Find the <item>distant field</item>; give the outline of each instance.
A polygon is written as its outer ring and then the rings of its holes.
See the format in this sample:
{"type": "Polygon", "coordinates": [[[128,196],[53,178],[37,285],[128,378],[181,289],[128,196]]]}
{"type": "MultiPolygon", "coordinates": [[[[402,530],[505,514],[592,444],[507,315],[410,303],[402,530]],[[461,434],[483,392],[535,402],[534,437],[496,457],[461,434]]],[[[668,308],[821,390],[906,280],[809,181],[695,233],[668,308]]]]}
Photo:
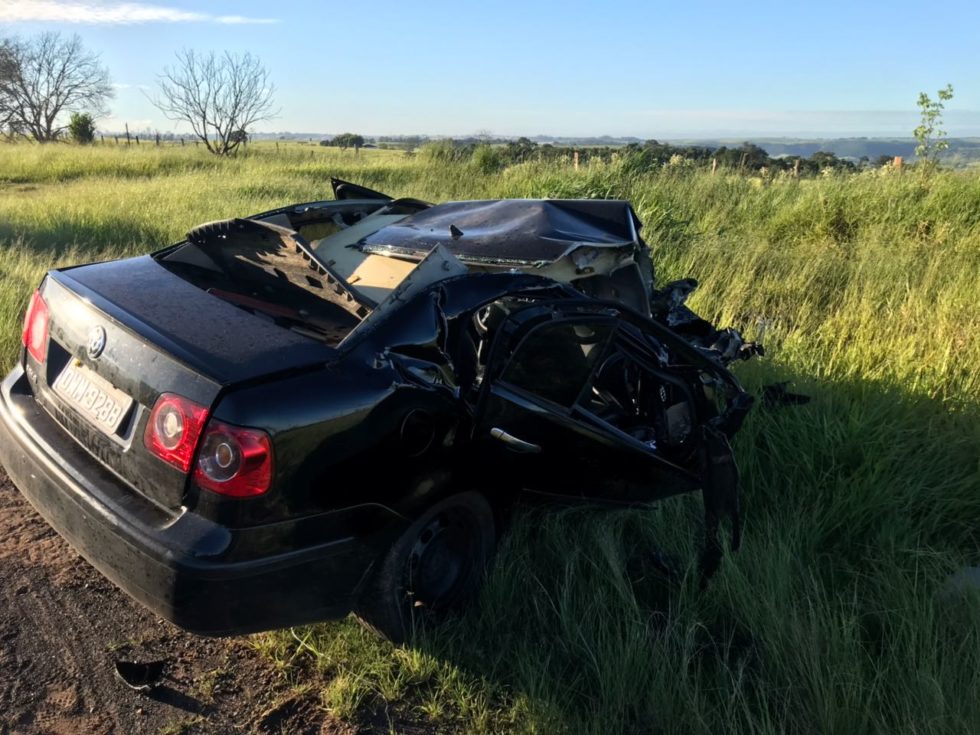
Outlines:
{"type": "Polygon", "coordinates": [[[980,732],[980,598],[946,600],[937,593],[952,570],[980,562],[980,174],[944,171],[928,179],[914,173],[876,172],[805,180],[763,179],[669,169],[633,178],[618,164],[582,166],[522,164],[488,176],[469,164],[443,165],[395,151],[342,151],[298,144],[257,143],[242,157],[220,161],[193,147],[94,147],[0,145],[0,365],[7,370],[19,349],[21,315],[30,293],[49,266],[143,253],[175,241],[194,224],[329,196],[332,174],[391,193],[433,200],[494,197],[617,197],[633,201],[661,280],[693,275],[702,283],[691,305],[703,315],[765,341],[768,357],[738,369],[750,388],[785,379],[814,399],[808,406],[754,412],[736,441],[745,493],[745,541],[706,592],[662,589],[641,562],[657,546],[692,557],[700,514],[697,498],[666,503],[658,509],[614,512],[583,509],[524,514],[509,532],[479,606],[412,648],[394,649],[348,621],[254,638],[292,676],[310,664],[324,675],[323,705],[349,721],[460,732],[612,733],[617,732],[980,732]]]}

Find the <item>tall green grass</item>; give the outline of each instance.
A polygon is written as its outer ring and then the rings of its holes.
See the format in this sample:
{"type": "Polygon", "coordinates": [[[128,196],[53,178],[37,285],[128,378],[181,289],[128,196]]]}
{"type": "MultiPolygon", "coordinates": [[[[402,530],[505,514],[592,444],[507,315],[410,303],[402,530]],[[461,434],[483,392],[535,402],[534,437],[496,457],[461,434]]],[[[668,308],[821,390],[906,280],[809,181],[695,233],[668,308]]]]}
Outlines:
{"type": "Polygon", "coordinates": [[[623,197],[635,204],[661,280],[693,275],[701,284],[692,305],[708,318],[736,326],[767,343],[768,356],[737,370],[750,389],[782,379],[814,397],[809,406],[754,411],[736,442],[745,494],[745,541],[704,594],[691,581],[669,588],[653,572],[648,556],[658,547],[693,558],[700,519],[697,499],[683,498],[648,510],[527,510],[512,523],[478,606],[409,648],[394,649],[348,620],[254,639],[287,672],[321,671],[324,707],[355,722],[462,732],[980,732],[980,598],[943,594],[944,581],[955,569],[980,562],[980,179],[976,173],[903,174],[881,172],[806,180],[753,178],[671,170],[635,176],[619,162],[574,169],[525,163],[489,176],[470,164],[447,165],[387,152],[352,152],[256,144],[245,157],[219,161],[194,148],[93,148],[0,146],[0,348],[5,368],[17,355],[21,313],[31,290],[50,265],[142,253],[172,241],[201,221],[259,211],[292,201],[328,198],[331,175],[397,194],[437,200],[491,197],[623,197]]]}

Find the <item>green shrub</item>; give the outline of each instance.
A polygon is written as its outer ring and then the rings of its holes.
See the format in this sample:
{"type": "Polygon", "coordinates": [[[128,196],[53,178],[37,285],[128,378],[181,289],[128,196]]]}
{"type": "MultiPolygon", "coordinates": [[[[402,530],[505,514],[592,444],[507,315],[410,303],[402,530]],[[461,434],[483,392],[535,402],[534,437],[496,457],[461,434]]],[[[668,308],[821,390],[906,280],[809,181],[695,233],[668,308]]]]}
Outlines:
{"type": "Polygon", "coordinates": [[[68,127],[69,135],[74,142],[81,144],[88,144],[94,142],[95,132],[95,122],[93,117],[87,113],[77,113],[72,113],[68,127]]]}
{"type": "Polygon", "coordinates": [[[499,171],[502,167],[502,160],[500,154],[491,146],[486,144],[482,144],[475,147],[471,156],[471,163],[480,173],[489,174],[499,171]]]}

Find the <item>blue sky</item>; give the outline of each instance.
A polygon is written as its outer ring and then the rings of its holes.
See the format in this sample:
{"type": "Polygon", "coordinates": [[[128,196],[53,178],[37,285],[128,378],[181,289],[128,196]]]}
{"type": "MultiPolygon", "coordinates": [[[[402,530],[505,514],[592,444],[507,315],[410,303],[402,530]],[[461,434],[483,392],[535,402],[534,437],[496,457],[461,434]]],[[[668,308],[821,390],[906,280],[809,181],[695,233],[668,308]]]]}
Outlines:
{"type": "Polygon", "coordinates": [[[487,130],[499,135],[631,135],[643,138],[680,138],[773,136],[909,135],[917,122],[915,103],[918,93],[953,83],[956,97],[947,105],[946,122],[950,135],[980,135],[980,2],[837,2],[742,2],[606,0],[586,3],[501,0],[495,3],[445,2],[226,1],[0,0],[0,34],[27,36],[47,29],[79,34],[86,46],[101,53],[118,91],[103,128],[181,130],[149,104],[145,96],[178,49],[254,51],[272,73],[280,114],[258,130],[330,133],[465,135],[487,130]]]}

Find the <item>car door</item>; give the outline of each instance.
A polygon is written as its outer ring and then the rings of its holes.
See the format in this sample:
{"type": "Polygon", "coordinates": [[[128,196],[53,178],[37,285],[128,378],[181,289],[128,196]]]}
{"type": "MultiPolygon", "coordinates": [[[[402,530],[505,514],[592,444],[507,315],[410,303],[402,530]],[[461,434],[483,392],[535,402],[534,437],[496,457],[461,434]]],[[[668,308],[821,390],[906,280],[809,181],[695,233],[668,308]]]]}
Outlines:
{"type": "Polygon", "coordinates": [[[474,424],[474,438],[489,469],[533,492],[631,502],[646,501],[698,486],[698,474],[693,449],[696,396],[689,394],[684,378],[654,368],[663,345],[623,318],[622,311],[610,306],[577,302],[532,306],[511,314],[499,327],[489,354],[474,424]],[[649,412],[651,427],[636,421],[640,403],[652,403],[664,410],[649,412]]]}

